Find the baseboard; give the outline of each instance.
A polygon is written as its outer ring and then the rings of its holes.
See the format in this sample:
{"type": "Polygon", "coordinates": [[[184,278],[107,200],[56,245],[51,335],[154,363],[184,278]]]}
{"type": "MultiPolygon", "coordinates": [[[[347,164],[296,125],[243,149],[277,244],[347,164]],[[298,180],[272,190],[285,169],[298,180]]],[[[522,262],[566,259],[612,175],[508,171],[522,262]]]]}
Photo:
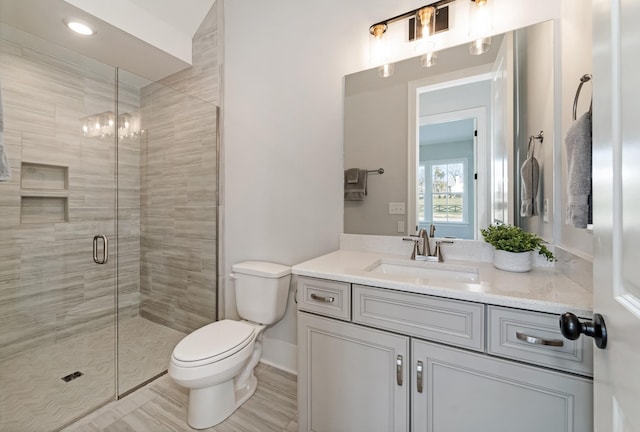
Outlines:
{"type": "Polygon", "coordinates": [[[263,350],[261,362],[265,364],[285,371],[297,375],[297,346],[277,339],[271,339],[267,337],[263,337],[263,350]]]}

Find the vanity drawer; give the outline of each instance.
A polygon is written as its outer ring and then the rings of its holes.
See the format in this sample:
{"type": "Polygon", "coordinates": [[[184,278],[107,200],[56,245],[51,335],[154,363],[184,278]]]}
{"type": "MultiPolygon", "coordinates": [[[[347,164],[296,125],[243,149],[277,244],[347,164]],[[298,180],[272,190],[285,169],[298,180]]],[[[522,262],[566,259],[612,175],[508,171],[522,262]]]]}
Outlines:
{"type": "Polygon", "coordinates": [[[574,341],[563,338],[559,328],[559,315],[519,310],[495,306],[488,306],[488,353],[494,355],[513,359],[588,376],[593,376],[593,344],[590,338],[582,337],[574,341]]]}
{"type": "Polygon", "coordinates": [[[353,322],[355,322],[404,334],[479,351],[484,351],[484,304],[445,299],[424,295],[356,285],[353,285],[353,322]]]}
{"type": "Polygon", "coordinates": [[[335,318],[348,321],[351,319],[351,307],[350,284],[346,283],[305,277],[298,277],[297,286],[297,295],[298,309],[316,313],[335,318]]]}

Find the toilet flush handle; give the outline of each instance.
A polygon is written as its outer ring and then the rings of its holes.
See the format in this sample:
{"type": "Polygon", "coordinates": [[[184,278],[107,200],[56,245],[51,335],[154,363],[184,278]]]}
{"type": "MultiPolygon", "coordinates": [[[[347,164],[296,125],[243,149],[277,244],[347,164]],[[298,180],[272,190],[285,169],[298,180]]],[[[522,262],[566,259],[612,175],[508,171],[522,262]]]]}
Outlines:
{"type": "Polygon", "coordinates": [[[232,273],[229,274],[229,278],[234,279],[234,280],[238,278],[237,277],[236,274],[232,272],[232,273]]]}

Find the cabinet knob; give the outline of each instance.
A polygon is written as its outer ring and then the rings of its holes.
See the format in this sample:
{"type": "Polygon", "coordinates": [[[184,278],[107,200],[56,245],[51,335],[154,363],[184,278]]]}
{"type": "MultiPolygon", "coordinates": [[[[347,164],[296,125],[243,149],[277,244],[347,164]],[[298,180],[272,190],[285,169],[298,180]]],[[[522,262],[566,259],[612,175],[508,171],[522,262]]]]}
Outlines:
{"type": "Polygon", "coordinates": [[[593,321],[587,321],[581,322],[575,314],[567,312],[561,315],[559,322],[562,335],[569,340],[577,340],[581,334],[588,336],[593,337],[597,347],[605,350],[607,342],[607,334],[605,322],[603,316],[600,314],[594,314],[593,321]]]}

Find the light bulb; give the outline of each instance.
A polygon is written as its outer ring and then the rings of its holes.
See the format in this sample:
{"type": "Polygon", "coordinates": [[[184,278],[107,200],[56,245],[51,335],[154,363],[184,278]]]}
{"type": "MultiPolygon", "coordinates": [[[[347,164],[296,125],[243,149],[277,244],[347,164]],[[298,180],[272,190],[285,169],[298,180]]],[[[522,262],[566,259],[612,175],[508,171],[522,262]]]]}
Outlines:
{"type": "Polygon", "coordinates": [[[471,0],[471,3],[469,13],[469,35],[475,39],[480,39],[489,36],[492,29],[492,4],[487,0],[471,0]]]}
{"type": "Polygon", "coordinates": [[[95,31],[90,27],[86,24],[76,21],[66,21],[67,20],[64,21],[67,27],[76,33],[81,34],[79,35],[89,36],[95,34],[95,31]]]}
{"type": "Polygon", "coordinates": [[[491,43],[491,37],[488,37],[479,39],[473,41],[469,44],[469,53],[472,55],[480,55],[486,52],[490,49],[491,43]]]}
{"type": "Polygon", "coordinates": [[[386,63],[388,59],[388,41],[384,38],[384,34],[387,28],[386,24],[378,24],[370,27],[370,33],[373,37],[370,41],[370,61],[372,65],[377,66],[386,63]]]}
{"type": "Polygon", "coordinates": [[[418,52],[425,53],[431,51],[436,47],[431,37],[435,32],[435,27],[436,7],[426,7],[419,10],[416,14],[417,21],[420,25],[419,29],[420,29],[418,36],[416,40],[415,49],[418,52]]]}
{"type": "Polygon", "coordinates": [[[378,67],[378,73],[381,78],[387,78],[393,75],[394,71],[394,65],[391,63],[387,63],[389,64],[385,64],[378,67]]]}
{"type": "Polygon", "coordinates": [[[424,68],[428,68],[433,66],[437,64],[438,59],[438,55],[437,52],[429,52],[419,57],[419,60],[420,66],[424,68]]]}

